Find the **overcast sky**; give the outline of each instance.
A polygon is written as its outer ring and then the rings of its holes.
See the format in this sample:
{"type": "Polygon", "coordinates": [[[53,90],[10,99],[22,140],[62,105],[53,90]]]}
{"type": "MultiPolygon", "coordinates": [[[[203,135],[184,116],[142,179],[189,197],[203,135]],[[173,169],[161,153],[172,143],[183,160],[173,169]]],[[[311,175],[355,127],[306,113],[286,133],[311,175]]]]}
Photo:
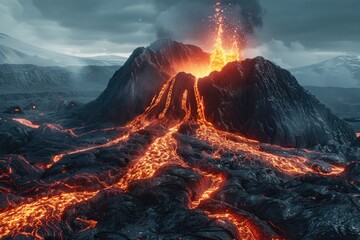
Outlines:
{"type": "MultiPolygon", "coordinates": [[[[82,56],[114,54],[127,56],[135,47],[148,45],[159,37],[170,37],[176,40],[198,44],[205,48],[209,48],[209,43],[204,32],[210,31],[213,26],[211,17],[215,1],[211,0],[0,0],[0,31],[27,42],[40,47],[69,54],[82,56]]],[[[248,46],[245,52],[247,56],[263,55],[288,68],[306,65],[339,55],[353,54],[360,55],[360,0],[222,0],[224,6],[231,4],[226,13],[230,17],[235,19],[234,25],[239,28],[246,38],[248,46]]]]}

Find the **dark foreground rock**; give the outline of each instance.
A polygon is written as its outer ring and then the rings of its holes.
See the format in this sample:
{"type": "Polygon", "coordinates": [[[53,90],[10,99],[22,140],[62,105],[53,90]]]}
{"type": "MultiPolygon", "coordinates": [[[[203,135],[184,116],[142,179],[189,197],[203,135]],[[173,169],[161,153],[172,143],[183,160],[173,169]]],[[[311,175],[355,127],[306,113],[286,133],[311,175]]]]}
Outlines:
{"type": "MultiPolygon", "coordinates": [[[[191,121],[182,124],[178,133],[173,134],[176,144],[176,153],[188,167],[171,164],[166,164],[156,172],[153,177],[131,182],[126,192],[114,186],[132,165],[145,154],[151,144],[166,133],[164,126],[156,124],[132,133],[127,140],[112,146],[67,155],[46,169],[38,167],[37,161],[44,161],[55,154],[79,148],[97,138],[101,145],[105,140],[100,141],[101,137],[112,139],[124,134],[125,129],[105,130],[88,128],[75,131],[78,136],[70,138],[66,132],[51,131],[43,127],[35,130],[31,142],[19,150],[26,158],[20,155],[3,155],[0,160],[0,214],[27,203],[35,202],[45,196],[55,197],[63,193],[78,193],[80,197],[83,192],[96,191],[93,197],[88,200],[68,206],[62,214],[38,228],[37,233],[48,239],[192,239],[242,239],[234,223],[226,218],[214,218],[214,214],[230,213],[244,218],[255,227],[263,240],[279,237],[290,239],[358,239],[360,235],[359,200],[359,163],[353,162],[348,165],[341,155],[318,153],[293,149],[285,149],[263,144],[261,151],[282,156],[307,156],[311,164],[331,164],[346,166],[344,172],[338,175],[326,176],[326,172],[301,174],[296,176],[287,175],[251,154],[241,150],[221,149],[211,143],[197,139],[196,134],[199,125],[191,121]],[[224,176],[224,184],[207,199],[203,201],[195,208],[191,208],[192,203],[197,199],[212,185],[206,173],[219,174],[224,176]],[[70,146],[56,144],[61,138],[66,139],[70,146]],[[41,152],[45,143],[47,148],[41,152]]],[[[14,232],[18,239],[26,239],[24,234],[14,232]]],[[[12,239],[15,235],[9,235],[8,239],[12,239]]]]}

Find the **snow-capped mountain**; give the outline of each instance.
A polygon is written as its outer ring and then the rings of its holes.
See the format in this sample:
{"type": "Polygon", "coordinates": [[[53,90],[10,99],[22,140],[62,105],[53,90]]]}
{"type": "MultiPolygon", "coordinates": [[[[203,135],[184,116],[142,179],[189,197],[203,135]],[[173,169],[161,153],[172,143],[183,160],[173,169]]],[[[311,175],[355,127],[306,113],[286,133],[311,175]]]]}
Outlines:
{"type": "Polygon", "coordinates": [[[340,87],[347,88],[360,87],[360,56],[339,56],[320,63],[307,66],[290,70],[290,71],[298,80],[301,85],[306,86],[331,87],[340,87]]]}
{"type": "Polygon", "coordinates": [[[87,65],[108,66],[115,65],[119,66],[123,64],[126,60],[125,58],[118,56],[103,56],[92,58],[84,58],[73,56],[63,54],[43,49],[32,45],[2,33],[0,33],[0,64],[32,64],[40,66],[82,66],[87,65]]]}

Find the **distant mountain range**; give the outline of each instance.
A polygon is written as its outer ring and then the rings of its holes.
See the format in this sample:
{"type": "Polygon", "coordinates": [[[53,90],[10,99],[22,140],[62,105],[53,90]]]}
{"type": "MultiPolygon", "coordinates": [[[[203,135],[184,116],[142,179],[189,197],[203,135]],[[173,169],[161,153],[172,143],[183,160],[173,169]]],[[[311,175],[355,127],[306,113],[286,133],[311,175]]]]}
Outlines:
{"type": "Polygon", "coordinates": [[[119,67],[117,66],[95,66],[91,65],[87,66],[75,66],[63,67],[53,66],[45,67],[27,64],[0,64],[0,94],[9,93],[15,93],[51,91],[75,91],[73,90],[91,91],[95,90],[99,91],[104,89],[107,85],[108,81],[119,67]]]}
{"type": "Polygon", "coordinates": [[[92,58],[85,58],[67,55],[43,49],[32,45],[2,33],[0,33],[0,64],[32,64],[40,66],[81,66],[88,65],[107,66],[111,66],[115,65],[120,66],[126,61],[126,58],[112,55],[108,56],[100,56],[92,58]]]}
{"type": "Polygon", "coordinates": [[[289,70],[297,79],[301,85],[306,86],[329,87],[355,88],[360,88],[360,56],[339,56],[320,63],[307,66],[289,70]]]}
{"type": "Polygon", "coordinates": [[[0,33],[0,94],[15,93],[29,93],[47,91],[70,91],[79,90],[92,91],[94,90],[99,91],[104,89],[108,81],[115,72],[126,60],[125,58],[113,55],[90,58],[84,58],[67,55],[43,49],[29,44],[14,38],[5,34],[0,33]]]}

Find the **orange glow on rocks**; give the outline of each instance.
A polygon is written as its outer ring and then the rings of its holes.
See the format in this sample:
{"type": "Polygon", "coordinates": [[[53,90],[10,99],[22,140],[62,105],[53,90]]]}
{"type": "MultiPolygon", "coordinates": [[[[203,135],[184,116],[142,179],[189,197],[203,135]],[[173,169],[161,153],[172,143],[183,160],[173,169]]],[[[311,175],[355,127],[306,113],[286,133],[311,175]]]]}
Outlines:
{"type": "Polygon", "coordinates": [[[82,201],[86,201],[97,194],[97,192],[84,192],[80,193],[74,192],[76,193],[63,193],[59,195],[50,197],[43,197],[33,202],[23,204],[17,207],[4,212],[0,213],[0,238],[1,238],[13,233],[33,236],[37,239],[44,239],[39,236],[38,232],[41,227],[46,226],[51,227],[61,220],[61,216],[66,208],[82,201]]]}
{"type": "MultiPolygon", "coordinates": [[[[344,169],[343,167],[329,165],[331,171],[326,173],[320,171],[309,163],[307,157],[296,155],[285,157],[266,152],[260,148],[260,143],[236,134],[218,130],[206,119],[203,99],[198,89],[198,80],[196,80],[193,88],[196,100],[197,114],[197,122],[200,126],[196,132],[197,139],[208,142],[217,149],[227,150],[242,153],[252,158],[259,160],[279,171],[291,176],[311,173],[327,175],[333,175],[341,173],[344,169]]],[[[99,191],[89,192],[62,193],[54,196],[48,196],[32,200],[0,213],[0,238],[13,234],[22,234],[40,239],[39,230],[45,226],[49,228],[59,222],[65,209],[77,203],[85,201],[95,196],[99,191]]],[[[127,191],[129,184],[135,181],[152,178],[160,168],[171,165],[177,165],[186,168],[191,168],[177,153],[177,142],[174,136],[182,123],[190,118],[191,111],[188,106],[188,93],[186,89],[182,95],[181,108],[187,114],[184,118],[166,129],[165,134],[156,138],[143,155],[138,158],[131,164],[126,173],[119,181],[104,188],[117,188],[127,191]]],[[[113,146],[127,140],[130,134],[143,129],[151,123],[149,112],[160,105],[162,97],[167,93],[166,102],[160,116],[155,116],[156,119],[164,118],[169,107],[172,96],[173,80],[169,79],[157,96],[153,98],[152,104],[148,107],[144,113],[136,118],[125,127],[129,129],[127,133],[105,144],[83,148],[59,154],[53,157],[53,164],[67,155],[113,146]]],[[[201,203],[212,198],[216,192],[220,190],[226,180],[224,176],[195,168],[191,169],[203,176],[211,182],[210,186],[204,190],[200,197],[191,202],[189,208],[201,210],[201,203]]],[[[219,221],[227,221],[233,224],[238,231],[240,237],[246,239],[257,239],[259,234],[249,224],[247,220],[233,213],[208,213],[209,218],[213,218],[219,221]]],[[[97,226],[97,221],[78,218],[77,220],[84,223],[84,232],[97,226]]],[[[73,136],[78,136],[72,131],[65,131],[57,126],[51,125],[56,131],[60,131],[73,136]]],[[[222,155],[218,151],[214,154],[214,158],[218,158],[222,155]]],[[[289,149],[275,147],[285,151],[289,149]]]]}
{"type": "Polygon", "coordinates": [[[40,126],[39,124],[35,124],[30,121],[26,119],[20,118],[13,118],[11,119],[25,126],[35,129],[39,128],[40,126]]]}
{"type": "Polygon", "coordinates": [[[143,157],[136,161],[130,168],[126,174],[115,186],[123,190],[126,190],[131,182],[138,180],[146,179],[150,178],[155,174],[157,170],[166,165],[178,165],[186,167],[187,166],[177,154],[176,151],[176,140],[171,136],[178,130],[179,124],[169,129],[165,135],[156,139],[151,145],[143,157]]]}
{"type": "Polygon", "coordinates": [[[228,221],[233,224],[236,228],[238,232],[240,239],[251,240],[262,239],[257,237],[259,234],[252,227],[249,223],[248,219],[247,219],[243,217],[233,215],[235,214],[225,213],[222,213],[218,214],[208,214],[209,217],[217,220],[218,221],[228,221]]]}
{"type": "Polygon", "coordinates": [[[359,137],[360,137],[360,132],[356,133],[356,136],[359,137]]]}
{"type": "Polygon", "coordinates": [[[77,217],[79,218],[76,218],[77,221],[82,222],[86,225],[88,226],[84,229],[80,231],[83,232],[84,232],[90,229],[92,229],[96,227],[97,223],[97,221],[84,219],[77,217]]]}
{"type": "Polygon", "coordinates": [[[203,200],[204,201],[210,199],[214,193],[220,189],[224,182],[224,177],[220,175],[217,175],[209,173],[204,172],[198,169],[195,170],[195,171],[200,174],[211,180],[211,186],[206,190],[203,193],[199,199],[192,201],[191,206],[189,206],[193,209],[197,208],[203,200]]]}
{"type": "MultiPolygon", "coordinates": [[[[322,172],[310,165],[307,158],[302,156],[297,156],[285,157],[265,152],[260,149],[260,143],[257,141],[249,139],[240,135],[222,131],[215,128],[212,123],[207,121],[205,115],[205,106],[197,85],[199,81],[196,81],[194,88],[198,109],[198,122],[201,126],[197,131],[197,138],[208,142],[212,145],[218,147],[219,149],[230,150],[243,153],[258,159],[280,171],[289,175],[305,174],[313,172],[313,173],[325,175],[335,175],[341,173],[345,168],[331,165],[331,173],[326,173],[322,172]]],[[[277,147],[284,150],[289,150],[285,148],[277,147]]]]}
{"type": "MultiPolygon", "coordinates": [[[[182,93],[181,108],[185,113],[185,117],[174,123],[164,123],[164,134],[156,138],[149,146],[144,154],[134,159],[123,176],[116,182],[103,188],[116,188],[127,191],[130,184],[136,181],[153,178],[158,170],[166,166],[173,165],[190,168],[210,182],[208,189],[201,189],[202,193],[197,199],[193,199],[189,205],[189,210],[203,211],[212,220],[231,223],[237,230],[238,238],[243,239],[261,239],[260,233],[251,224],[250,220],[236,214],[227,212],[223,213],[211,213],[202,208],[202,203],[211,199],[224,185],[226,181],[225,175],[208,171],[203,171],[196,167],[191,167],[179,155],[177,151],[177,140],[174,136],[182,124],[190,119],[197,122],[199,126],[194,136],[198,140],[209,143],[214,149],[218,149],[213,155],[214,159],[221,158],[221,150],[245,154],[250,159],[255,159],[280,172],[291,176],[307,174],[336,175],[344,171],[344,167],[327,164],[329,171],[322,171],[321,167],[312,165],[307,157],[289,153],[286,157],[264,151],[259,142],[236,134],[218,130],[206,118],[203,98],[198,88],[198,77],[193,86],[193,92],[196,102],[196,106],[188,104],[190,91],[186,90],[182,93]],[[196,119],[191,116],[191,106],[196,107],[197,113],[196,119]]],[[[0,238],[8,236],[12,237],[20,234],[37,239],[43,239],[39,231],[45,226],[51,228],[61,221],[62,216],[66,208],[90,199],[100,191],[86,192],[88,191],[67,193],[59,191],[57,195],[43,197],[36,199],[31,199],[20,205],[4,211],[0,213],[0,238]]],[[[68,150],[52,156],[51,163],[46,167],[50,168],[53,164],[62,160],[65,156],[114,146],[128,140],[131,134],[143,129],[156,121],[165,121],[166,115],[170,110],[176,78],[170,78],[154,98],[143,114],[140,115],[124,127],[126,133],[101,145],[88,145],[81,148],[68,150]],[[160,106],[162,98],[166,99],[160,113],[156,116],[151,115],[152,110],[160,106]]],[[[235,40],[230,50],[225,48],[223,42],[224,37],[223,24],[221,13],[220,2],[217,2],[215,10],[218,27],[213,50],[211,54],[208,68],[193,68],[190,64],[186,69],[197,77],[204,76],[210,72],[220,70],[229,62],[240,60],[241,56],[238,44],[235,40]]],[[[60,126],[55,124],[46,124],[46,126],[54,131],[61,132],[75,138],[79,136],[71,129],[64,129],[60,126]]],[[[89,219],[76,218],[83,226],[81,232],[96,228],[97,221],[89,219]]],[[[26,119],[12,118],[17,122],[31,128],[39,128],[39,126],[26,119]]],[[[290,149],[283,148],[276,146],[277,150],[289,151],[290,149]]],[[[360,133],[356,133],[359,138],[360,133]]]]}

